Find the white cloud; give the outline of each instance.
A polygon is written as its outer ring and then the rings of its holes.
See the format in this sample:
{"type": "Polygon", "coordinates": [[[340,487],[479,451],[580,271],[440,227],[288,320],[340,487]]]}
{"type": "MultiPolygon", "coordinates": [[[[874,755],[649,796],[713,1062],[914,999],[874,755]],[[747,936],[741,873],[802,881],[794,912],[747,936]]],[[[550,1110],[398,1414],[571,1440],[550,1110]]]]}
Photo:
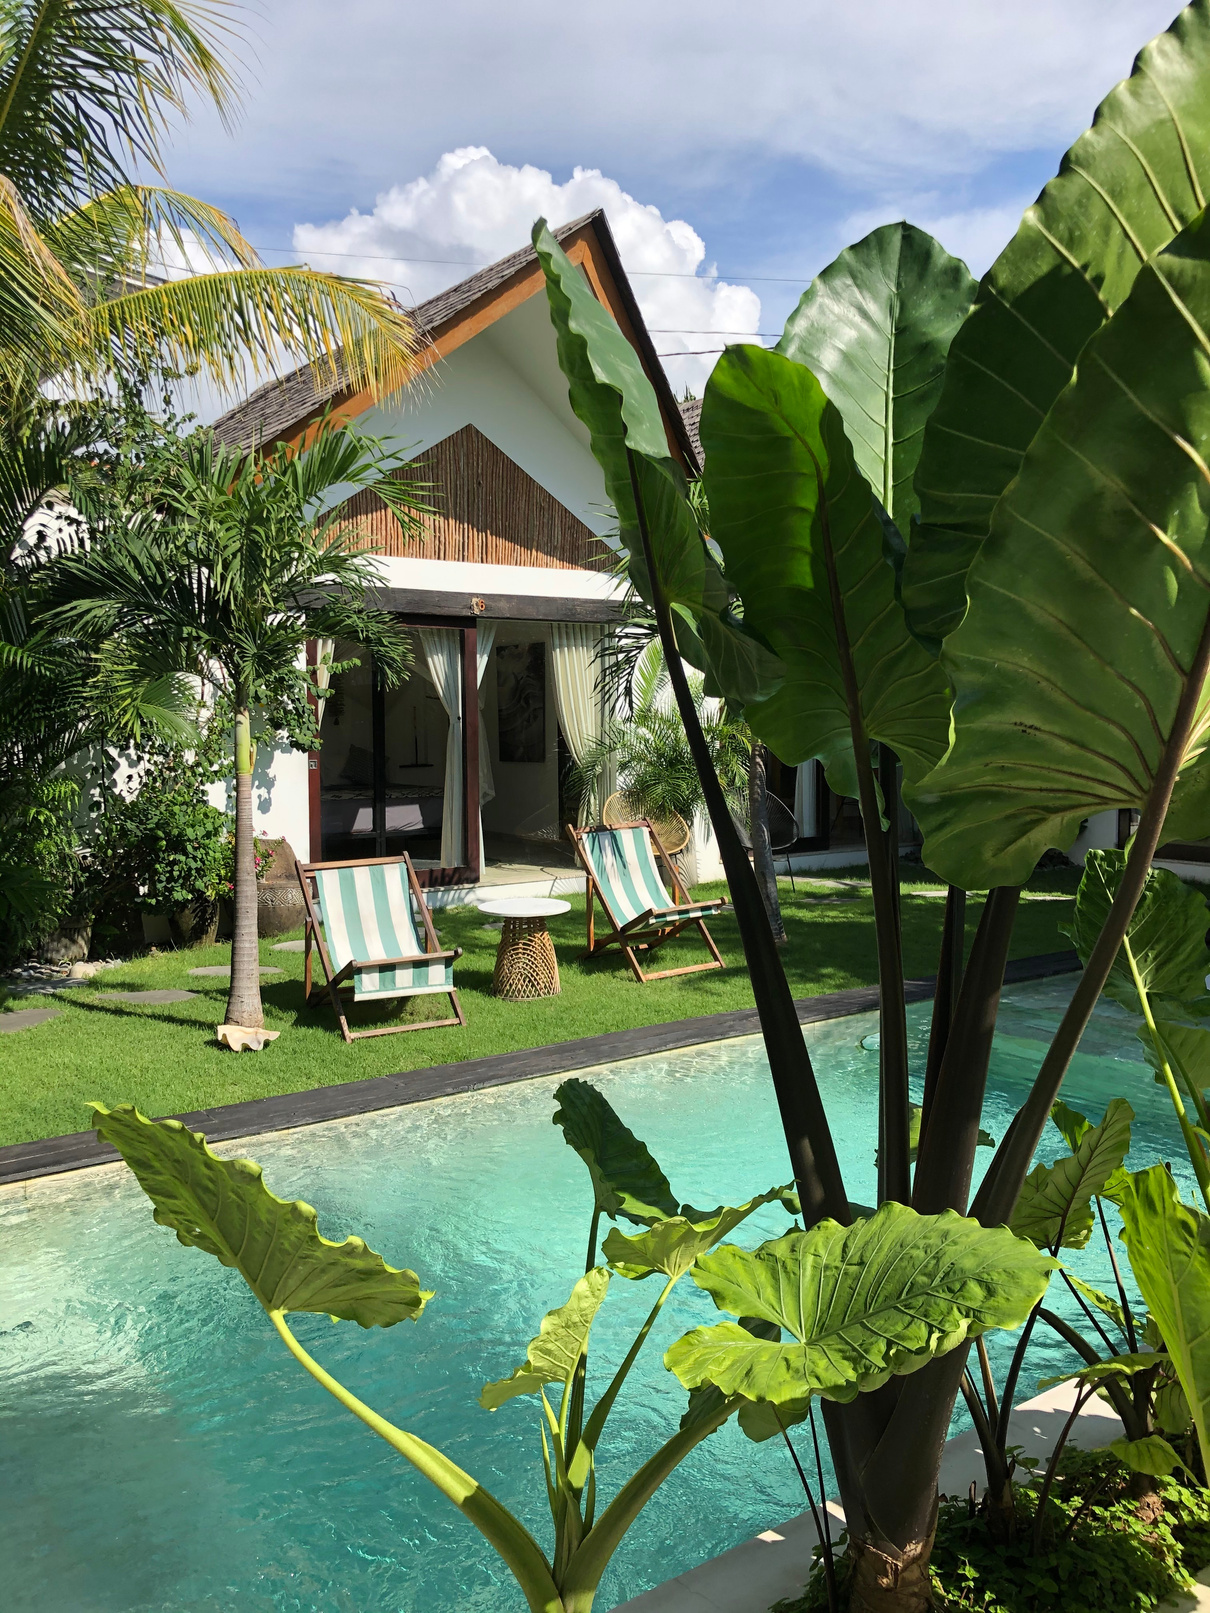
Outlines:
{"type": "Polygon", "coordinates": [[[471,274],[473,265],[494,261],[528,242],[534,219],[544,215],[554,226],[603,207],[658,352],[694,356],[664,359],[673,386],[701,389],[715,357],[698,351],[753,337],[760,327],[760,300],[749,287],[720,281],[708,270],[705,243],[685,220],[666,220],[655,206],[642,204],[599,170],[576,168],[564,184],[535,165],[514,166],[498,161],[486,147],[463,147],[443,155],[428,175],[383,191],[369,214],[352,209],[344,218],[321,224],[301,223],[294,228],[293,246],[312,266],[392,283],[407,302],[418,302],[471,274]]]}
{"type": "Polygon", "coordinates": [[[658,173],[683,185],[751,182],[755,167],[772,159],[799,161],[862,185],[896,174],[933,184],[943,175],[968,175],[1006,154],[1067,142],[1086,126],[1098,101],[1129,71],[1135,51],[1172,20],[1174,0],[871,0],[745,0],[615,0],[606,20],[591,6],[551,8],[546,0],[446,0],[441,6],[400,6],[397,0],[263,0],[253,30],[260,43],[245,123],[234,142],[209,115],[177,144],[189,175],[229,194],[351,195],[375,190],[394,172],[420,171],[437,152],[476,142],[500,151],[600,162],[607,171],[658,173]]]}

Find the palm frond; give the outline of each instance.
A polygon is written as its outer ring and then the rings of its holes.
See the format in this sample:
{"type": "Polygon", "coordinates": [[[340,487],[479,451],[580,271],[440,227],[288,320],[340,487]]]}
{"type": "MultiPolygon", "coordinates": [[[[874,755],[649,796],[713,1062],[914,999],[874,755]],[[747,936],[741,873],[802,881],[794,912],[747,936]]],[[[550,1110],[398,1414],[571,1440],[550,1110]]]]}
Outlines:
{"type": "Polygon", "coordinates": [[[0,172],[0,372],[13,388],[17,374],[32,369],[36,378],[43,370],[49,355],[67,353],[72,349],[75,328],[84,306],[78,290],[31,219],[14,184],[0,172]]]}
{"type": "MultiPolygon", "coordinates": [[[[78,282],[90,283],[108,296],[128,282],[140,283],[163,264],[166,247],[175,247],[185,261],[197,251],[218,264],[250,269],[260,266],[260,258],[229,217],[219,209],[192,196],[163,187],[124,185],[101,193],[44,226],[44,237],[58,258],[78,282]]],[[[158,285],[163,276],[159,272],[153,281],[158,285]]]]}
{"type": "Polygon", "coordinates": [[[147,164],[158,172],[162,142],[173,118],[188,115],[191,97],[201,93],[228,121],[236,98],[232,74],[219,56],[220,45],[237,37],[232,8],[223,0],[0,0],[0,172],[9,176],[34,216],[45,221],[80,197],[126,183],[135,169],[147,164]]]}
{"type": "Polygon", "coordinates": [[[111,367],[135,375],[150,365],[185,372],[201,369],[222,386],[245,385],[254,377],[281,372],[283,365],[312,363],[318,385],[335,379],[351,388],[368,387],[375,396],[390,394],[408,383],[414,371],[415,331],[405,312],[377,285],[297,267],[216,271],[129,292],[98,302],[81,323],[81,368],[94,375],[111,367]]]}

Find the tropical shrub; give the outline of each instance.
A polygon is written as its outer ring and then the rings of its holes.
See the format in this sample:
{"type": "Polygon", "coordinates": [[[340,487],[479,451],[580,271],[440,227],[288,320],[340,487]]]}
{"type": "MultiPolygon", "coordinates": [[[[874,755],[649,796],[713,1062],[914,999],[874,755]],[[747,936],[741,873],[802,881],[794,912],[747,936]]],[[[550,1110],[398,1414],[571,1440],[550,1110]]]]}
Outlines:
{"type": "Polygon", "coordinates": [[[231,820],[228,814],[207,803],[200,783],[187,777],[179,780],[166,770],[148,772],[134,796],[113,795],[96,821],[90,856],[96,882],[103,887],[131,883],[138,892],[137,907],[147,913],[172,914],[196,901],[211,902],[231,890],[231,820]]]}
{"type": "MultiPolygon", "coordinates": [[[[871,873],[880,987],[879,1201],[966,1212],[990,1227],[1008,1221],[1086,1022],[1110,973],[1160,841],[1210,832],[1203,688],[1210,663],[1210,369],[1210,222],[1210,6],[1199,0],[1140,55],[965,307],[965,272],[910,225],[890,225],[857,243],[795,315],[778,350],[729,347],[706,385],[701,421],[711,544],[700,540],[682,466],[670,457],[655,396],[631,347],[540,221],[533,232],[572,405],[592,437],[637,586],[652,607],[729,881],[806,1223],[850,1219],[849,1200],[787,984],[695,715],[680,656],[695,660],[784,761],[823,760],[830,787],[859,800],[871,873]],[[1088,815],[1117,808],[1141,814],[1121,880],[1033,1087],[971,1200],[973,1164],[994,1022],[1020,887],[1045,850],[1067,848],[1088,815]],[[924,860],[952,885],[914,1169],[894,858],[871,756],[872,740],[899,756],[906,799],[924,830],[924,860]],[[990,891],[963,967],[962,912],[967,889],[990,891]]],[[[881,1393],[824,1409],[839,1489],[849,1523],[849,1605],[860,1613],[925,1609],[940,1455],[970,1347],[964,1342],[881,1393]]],[[[1169,1255],[1201,1238],[1201,1212],[1161,1205],[1153,1176],[1144,1211],[1167,1216],[1169,1255]]],[[[1156,1288],[1144,1295],[1176,1362],[1156,1288]]],[[[774,1405],[794,1398],[787,1380],[770,1393],[774,1405]]]]}
{"type": "Polygon", "coordinates": [[[799,1203],[789,1188],[775,1187],[738,1206],[699,1210],[679,1202],[659,1164],[595,1088],[575,1078],[557,1088],[555,1122],[589,1169],[592,1191],[586,1266],[565,1304],[547,1314],[511,1376],[484,1386],[479,1404],[491,1412],[517,1396],[535,1396],[542,1455],[541,1491],[550,1507],[555,1547],[548,1557],[521,1522],[441,1451],[383,1418],[328,1373],[301,1345],[288,1325],[288,1312],[310,1311],[372,1327],[419,1319],[432,1295],[414,1272],[391,1267],[354,1236],[337,1245],[319,1236],[313,1208],[277,1199],[263,1184],[259,1167],[248,1160],[224,1161],[177,1121],[150,1122],[129,1105],[97,1109],[97,1134],[120,1150],[155,1206],[155,1220],[242,1274],[289,1351],[317,1382],[441,1491],[488,1540],[512,1573],[533,1613],[590,1613],[601,1576],[636,1516],[684,1457],[737,1411],[753,1438],[766,1438],[770,1381],[794,1385],[796,1396],[845,1403],[925,1364],[938,1342],[1018,1325],[1044,1291],[1053,1263],[1024,1240],[949,1213],[928,1218],[892,1203],[852,1227],[826,1221],[747,1250],[723,1242],[755,1209],[779,1201],[794,1215],[799,1203]],[[596,1462],[606,1426],[628,1377],[674,1288],[687,1275],[735,1319],[695,1329],[670,1346],[664,1362],[691,1392],[678,1428],[604,1506],[597,1501],[596,1462]],[[632,1344],[592,1409],[585,1403],[591,1329],[614,1276],[636,1283],[656,1276],[659,1291],[632,1344]],[[628,1221],[635,1231],[613,1227],[600,1243],[601,1216],[628,1221]]]}

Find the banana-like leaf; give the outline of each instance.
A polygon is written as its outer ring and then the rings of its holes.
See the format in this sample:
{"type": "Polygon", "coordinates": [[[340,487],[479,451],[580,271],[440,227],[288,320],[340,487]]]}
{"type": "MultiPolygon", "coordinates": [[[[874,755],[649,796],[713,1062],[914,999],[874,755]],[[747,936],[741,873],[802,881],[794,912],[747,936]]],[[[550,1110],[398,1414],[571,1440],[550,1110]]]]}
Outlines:
{"type": "Polygon", "coordinates": [[[1210,5],[1197,0],[1139,54],[1130,78],[1117,86],[1098,108],[1092,128],[1077,141],[979,287],[975,310],[952,342],[941,396],[927,424],[916,479],[921,514],[904,567],[903,595],[913,629],[936,644],[957,625],[966,607],[966,572],[987,533],[996,501],[1008,486],[1048,411],[1067,384],[1086,341],[1125,300],[1141,267],[1201,211],[1210,192],[1210,5]]]}
{"type": "Polygon", "coordinates": [[[566,1142],[581,1156],[590,1171],[597,1210],[615,1219],[620,1215],[637,1225],[650,1225],[677,1216],[681,1208],[664,1173],[643,1142],[631,1132],[597,1088],[574,1077],[562,1083],[554,1093],[558,1105],[552,1122],[562,1128],[566,1142]]]}
{"type": "MultiPolygon", "coordinates": [[[[1205,938],[1210,919],[1204,895],[1167,869],[1153,867],[1149,872],[1126,935],[1147,996],[1184,1000],[1204,994],[1210,957],[1205,938]]],[[[1082,962],[1086,963],[1106,918],[1125,869],[1126,853],[1112,850],[1088,851],[1070,925],[1060,927],[1070,938],[1082,962]]],[[[1105,993],[1138,1016],[1143,1011],[1123,947],[1114,960],[1105,988],[1105,993]]]]}
{"type": "Polygon", "coordinates": [[[1074,1380],[1083,1384],[1095,1384],[1107,1379],[1126,1379],[1146,1371],[1153,1371],[1162,1366],[1165,1357],[1154,1352],[1139,1352],[1112,1356],[1059,1375],[1041,1379],[1038,1386],[1040,1391],[1060,1383],[1074,1380]]]}
{"type": "Polygon", "coordinates": [[[717,1244],[757,1209],[770,1202],[783,1201],[793,1184],[771,1190],[737,1207],[721,1207],[704,1215],[698,1212],[656,1222],[642,1233],[628,1236],[615,1227],[604,1240],[602,1252],[618,1274],[632,1280],[640,1280],[658,1272],[668,1277],[679,1277],[689,1270],[696,1259],[717,1244]]]}
{"type": "Polygon", "coordinates": [[[1111,1319],[1123,1334],[1126,1334],[1125,1314],[1119,1301],[1087,1283],[1069,1270],[1066,1278],[1082,1296],[1111,1319]]]}
{"type": "Polygon", "coordinates": [[[1188,1400],[1179,1382],[1174,1378],[1169,1378],[1156,1389],[1153,1400],[1153,1416],[1159,1430],[1179,1438],[1188,1431],[1192,1420],[1188,1400]]]}
{"type": "Polygon", "coordinates": [[[564,1383],[569,1380],[586,1348],[592,1325],[607,1290],[610,1274],[606,1267],[595,1267],[576,1282],[568,1302],[544,1316],[538,1334],[529,1344],[525,1361],[508,1378],[488,1383],[481,1392],[479,1405],[493,1411],[516,1396],[536,1393],[547,1383],[564,1383]]]}
{"type": "Polygon", "coordinates": [[[857,792],[851,723],[842,660],[842,639],[851,649],[861,723],[868,739],[886,741],[902,759],[906,777],[917,778],[940,758],[948,738],[949,706],[944,677],[936,664],[908,633],[869,486],[858,471],[841,416],[806,366],[755,346],[736,346],[723,353],[707,384],[700,423],[712,536],[724,555],[728,578],[741,593],[746,623],[756,626],[786,667],[785,682],[771,698],[747,704],[745,714],[754,731],[788,764],[819,757],[834,791],[853,797],[857,792]]]}
{"type": "Polygon", "coordinates": [[[1160,1434],[1152,1434],[1140,1439],[1132,1440],[1120,1437],[1110,1442],[1109,1448],[1131,1471],[1152,1476],[1168,1476],[1178,1468],[1188,1471],[1186,1465],[1167,1441],[1160,1434]]]}
{"type": "MultiPolygon", "coordinates": [[[[1204,1090],[1210,1086],[1210,1029],[1175,1022],[1156,1016],[1155,1025],[1164,1056],[1173,1072],[1189,1088],[1204,1090]]],[[[1160,1058],[1148,1027],[1144,1023],[1136,1029],[1145,1057],[1154,1070],[1156,1083],[1165,1081],[1160,1068],[1160,1058]]]]}
{"type": "Polygon", "coordinates": [[[782,1343],[757,1339],[737,1322],[697,1328],[671,1346],[664,1362],[688,1389],[711,1382],[725,1394],[782,1405],[817,1395],[844,1403],[994,1327],[1018,1327],[1044,1292],[1055,1263],[1003,1228],[988,1229],[951,1211],[923,1217],[902,1204],[887,1202],[871,1218],[843,1228],[831,1220],[768,1243],[752,1253],[727,1245],[699,1259],[691,1275],[723,1311],[772,1322],[790,1337],[782,1343]]]}
{"type": "Polygon", "coordinates": [[[840,412],[860,470],[905,540],[918,505],[913,480],[926,422],[939,397],[949,344],[970,309],[978,285],[962,262],[950,256],[932,236],[905,221],[882,226],[841,252],[813,281],[790,316],[776,350],[808,368],[840,412]]]}
{"type": "Polygon", "coordinates": [[[724,694],[743,700],[770,693],[782,677],[779,663],[730,612],[731,594],[720,568],[702,536],[688,496],[684,472],[671,454],[657,396],[634,349],[541,219],[534,225],[533,244],[544,273],[560,365],[568,384],[571,407],[590,434],[592,451],[603,471],[607,492],[618,516],[620,538],[629,555],[628,576],[642,598],[651,604],[652,592],[640,536],[631,466],[645,513],[654,562],[669,603],[686,609],[697,627],[682,647],[691,656],[693,639],[703,647],[713,683],[724,694]]]}
{"type": "MultiPolygon", "coordinates": [[[[810,1410],[811,1398],[807,1397],[799,1401],[781,1403],[746,1401],[741,1402],[737,1421],[746,1437],[755,1443],[761,1443],[776,1437],[792,1427],[806,1420],[810,1410]]],[[[710,1392],[699,1390],[692,1393],[710,1392]]]]}
{"type": "MultiPolygon", "coordinates": [[[[1046,848],[1068,848],[1089,813],[1145,804],[1204,630],[1210,599],[1210,415],[1210,223],[1203,214],[1140,272],[1125,303],[1086,345],[1075,378],[1058,397],[996,508],[989,532],[967,574],[968,611],[941,656],[955,692],[951,746],[941,765],[906,796],[925,831],[924,860],[943,878],[966,889],[1023,883],[1046,848]]],[[[1169,836],[1195,838],[1210,831],[1210,795],[1197,762],[1207,742],[1207,693],[1203,690],[1166,826],[1169,836]]]]}
{"type": "Polygon", "coordinates": [[[1039,1164],[1025,1180],[1009,1225],[1015,1236],[1027,1238],[1039,1247],[1085,1248],[1094,1224],[1091,1202],[1122,1163],[1129,1149],[1134,1111],[1124,1099],[1111,1099],[1102,1122],[1084,1132],[1073,1153],[1048,1166],[1039,1164]]]}
{"type": "Polygon", "coordinates": [[[1210,1216],[1181,1202],[1175,1181],[1165,1167],[1159,1163],[1142,1172],[1132,1173],[1119,1201],[1131,1269],[1152,1318],[1168,1350],[1171,1366],[1189,1403],[1203,1457],[1210,1456],[1210,1216]]]}
{"type": "Polygon", "coordinates": [[[238,1270],[264,1308],[270,1313],[314,1312],[356,1322],[362,1327],[391,1326],[406,1318],[417,1320],[432,1292],[420,1290],[415,1272],[390,1267],[354,1235],[337,1245],[317,1233],[317,1211],[301,1201],[282,1201],[265,1188],[260,1165],[246,1159],[224,1160],[210,1150],[204,1137],[174,1120],[150,1121],[128,1103],[109,1109],[95,1103],[97,1137],[119,1150],[153,1204],[155,1221],[174,1230],[180,1243],[212,1254],[223,1264],[238,1270]]]}

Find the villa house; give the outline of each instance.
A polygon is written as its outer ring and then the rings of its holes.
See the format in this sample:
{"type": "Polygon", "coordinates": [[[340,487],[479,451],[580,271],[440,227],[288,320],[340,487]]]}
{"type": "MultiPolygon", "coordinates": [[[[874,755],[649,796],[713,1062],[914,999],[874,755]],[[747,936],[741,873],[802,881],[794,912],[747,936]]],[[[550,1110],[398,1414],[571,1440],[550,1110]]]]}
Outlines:
{"type": "MultiPolygon", "coordinates": [[[[262,387],[214,425],[222,441],[246,447],[303,441],[325,410],[408,453],[435,506],[421,541],[405,539],[378,501],[359,494],[345,506],[380,551],[375,599],[415,632],[416,668],[402,689],[384,691],[369,660],[335,677],[321,711],[323,747],[309,756],[287,750],[263,755],[256,780],[257,832],[287,838],[300,857],[316,860],[410,853],[432,902],[462,900],[478,884],[518,884],[537,894],[578,884],[562,827],[574,815],[560,787],[566,764],[600,733],[604,716],[597,680],[599,639],[620,616],[623,587],[613,572],[612,513],[586,431],[570,408],[537,257],[527,246],[412,310],[421,346],[417,377],[408,388],[382,401],[334,383],[320,387],[309,368],[262,387]]],[[[696,405],[677,406],[603,216],[597,211],[554,233],[633,344],[660,400],[670,451],[692,477],[699,469],[696,405]]],[[[775,768],[773,784],[807,831],[798,848],[847,857],[855,826],[840,803],[829,804],[815,764],[806,769],[775,768]]],[[[722,872],[701,824],[696,837],[699,878],[722,872]]],[[[358,653],[339,644],[314,646],[319,672],[358,653]]]]}

